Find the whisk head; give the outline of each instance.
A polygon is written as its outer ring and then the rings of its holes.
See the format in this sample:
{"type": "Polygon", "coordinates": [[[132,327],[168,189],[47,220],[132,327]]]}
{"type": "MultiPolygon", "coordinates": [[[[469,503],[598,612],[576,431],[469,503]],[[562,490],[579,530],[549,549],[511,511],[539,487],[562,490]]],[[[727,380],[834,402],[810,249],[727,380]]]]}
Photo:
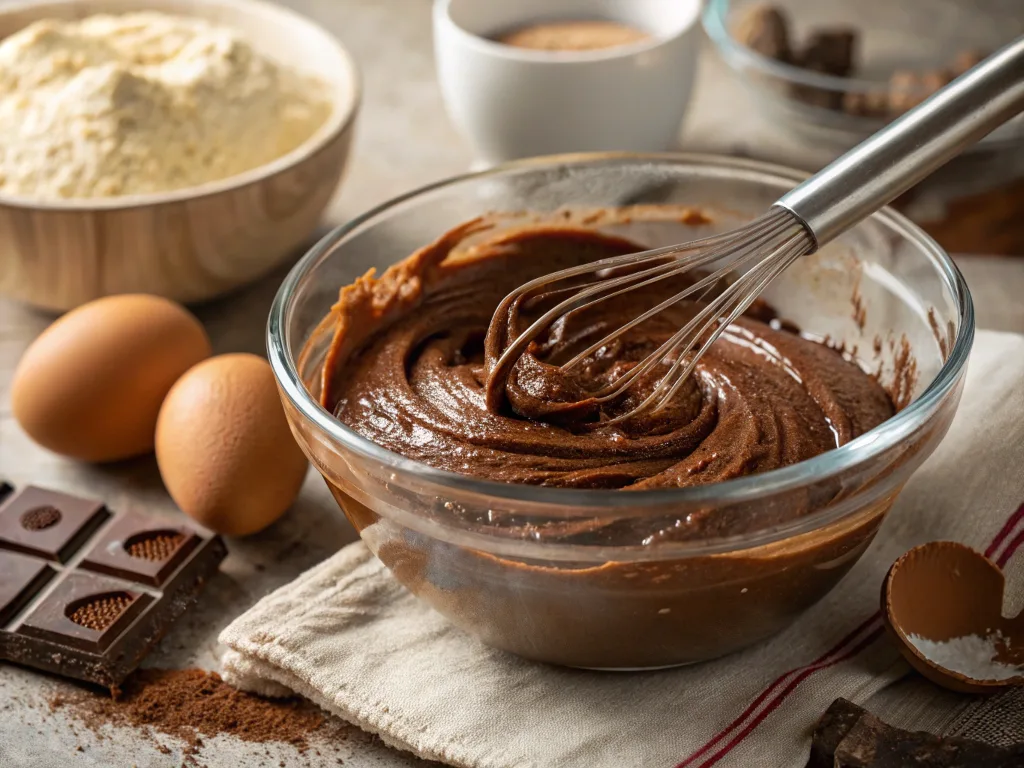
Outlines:
{"type": "Polygon", "coordinates": [[[660,411],[672,400],[712,344],[752,304],[761,292],[799,257],[815,250],[815,239],[795,215],[776,205],[761,217],[733,231],[683,244],[608,258],[555,272],[528,282],[505,297],[493,315],[485,341],[485,356],[488,364],[487,393],[488,405],[495,409],[504,397],[509,376],[530,346],[562,318],[626,294],[667,281],[688,278],[682,288],[578,352],[573,358],[555,367],[567,374],[634,328],[684,301],[695,302],[695,314],[651,353],[611,381],[586,394],[586,402],[600,404],[621,398],[664,368],[653,387],[630,409],[600,423],[605,426],[660,411]],[[512,339],[521,310],[554,303],[512,339]]]}

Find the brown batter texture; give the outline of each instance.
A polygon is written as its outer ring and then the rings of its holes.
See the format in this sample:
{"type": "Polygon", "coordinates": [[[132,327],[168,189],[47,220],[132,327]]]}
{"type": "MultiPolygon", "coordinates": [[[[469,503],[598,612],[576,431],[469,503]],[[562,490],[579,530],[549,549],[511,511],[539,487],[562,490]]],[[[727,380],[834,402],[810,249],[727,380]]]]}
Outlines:
{"type": "MultiPolygon", "coordinates": [[[[614,426],[606,424],[654,383],[644,382],[631,401],[597,405],[586,393],[625,371],[694,313],[694,305],[682,305],[638,327],[569,376],[553,368],[681,285],[645,289],[570,317],[551,329],[513,369],[503,390],[487,387],[489,364],[511,338],[547,305],[527,306],[497,318],[487,345],[484,338],[501,298],[524,282],[557,269],[640,249],[637,244],[574,223],[536,225],[489,235],[484,220],[462,225],[377,277],[371,273],[343,289],[327,323],[335,333],[321,373],[322,403],[339,419],[377,444],[435,467],[504,482],[609,489],[661,488],[705,484],[792,464],[843,444],[893,415],[893,403],[879,384],[833,349],[801,337],[762,305],[735,324],[702,360],[693,378],[664,412],[614,426]]],[[[711,554],[673,555],[672,543],[749,533],[793,520],[863,490],[861,478],[835,479],[762,499],[700,507],[665,504],[636,515],[624,493],[621,515],[533,519],[528,509],[469,509],[421,498],[411,503],[418,512],[495,538],[539,542],[531,559],[499,555],[407,529],[360,502],[345,484],[329,479],[330,490],[369,547],[405,586],[462,628],[494,647],[546,662],[603,669],[650,668],[699,661],[731,652],[776,633],[830,590],[866,549],[899,489],[866,500],[861,509],[807,532],[770,543],[711,554]],[[577,562],[545,559],[546,543],[647,551],[649,558],[577,562]]],[[[910,455],[917,450],[915,440],[900,448],[910,455]]]]}
{"type": "Polygon", "coordinates": [[[733,325],[700,361],[694,374],[665,410],[611,426],[603,423],[633,406],[660,378],[658,370],[621,401],[599,406],[586,394],[621,375],[675,332],[697,308],[688,301],[647,321],[586,360],[579,370],[566,375],[555,367],[681,287],[678,282],[645,288],[561,320],[511,371],[504,397],[488,408],[485,380],[496,353],[546,307],[543,303],[502,318],[497,346],[485,361],[483,339],[497,305],[508,292],[534,277],[581,263],[643,249],[635,243],[575,226],[530,228],[496,235],[455,260],[447,257],[471,227],[448,234],[376,278],[370,275],[340,291],[335,339],[324,369],[323,404],[348,426],[387,449],[441,469],[511,483],[580,488],[639,489],[707,484],[790,465],[844,444],[892,416],[895,408],[880,384],[832,349],[748,316],[733,325]]]}

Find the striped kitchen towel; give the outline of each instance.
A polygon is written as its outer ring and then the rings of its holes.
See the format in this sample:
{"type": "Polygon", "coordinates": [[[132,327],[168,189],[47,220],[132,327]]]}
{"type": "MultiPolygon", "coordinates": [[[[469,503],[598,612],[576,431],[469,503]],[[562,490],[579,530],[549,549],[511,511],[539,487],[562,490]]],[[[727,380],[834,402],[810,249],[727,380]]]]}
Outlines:
{"type": "Polygon", "coordinates": [[[1006,569],[1008,610],[1021,610],[1024,596],[1024,337],[982,331],[977,337],[962,403],[946,439],[907,485],[869,550],[840,584],[789,629],[751,649],[715,661],[676,670],[633,674],[595,673],[536,664],[484,647],[405,591],[361,543],[354,544],[260,602],[223,631],[225,678],[237,686],[270,695],[296,691],[337,715],[381,736],[385,742],[426,758],[468,768],[583,766],[590,768],[802,767],[806,764],[813,725],[832,701],[841,696],[867,707],[896,725],[1005,740],[1024,739],[1021,696],[978,700],[946,693],[910,674],[883,630],[878,610],[880,583],[890,563],[907,549],[931,539],[960,540],[984,552],[1006,569]]]}

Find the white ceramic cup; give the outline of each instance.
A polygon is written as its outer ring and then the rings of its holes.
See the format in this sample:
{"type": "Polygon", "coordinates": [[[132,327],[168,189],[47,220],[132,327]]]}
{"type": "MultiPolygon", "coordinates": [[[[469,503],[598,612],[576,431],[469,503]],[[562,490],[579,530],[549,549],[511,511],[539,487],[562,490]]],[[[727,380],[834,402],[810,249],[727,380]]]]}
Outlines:
{"type": "Polygon", "coordinates": [[[591,151],[662,151],[676,148],[681,122],[691,95],[696,66],[700,0],[435,0],[433,17],[436,65],[449,116],[473,145],[481,164],[487,165],[511,159],[557,153],[591,151]],[[515,28],[536,22],[598,19],[616,21],[649,33],[650,38],[632,44],[588,51],[543,51],[504,45],[490,38],[515,28]]]}

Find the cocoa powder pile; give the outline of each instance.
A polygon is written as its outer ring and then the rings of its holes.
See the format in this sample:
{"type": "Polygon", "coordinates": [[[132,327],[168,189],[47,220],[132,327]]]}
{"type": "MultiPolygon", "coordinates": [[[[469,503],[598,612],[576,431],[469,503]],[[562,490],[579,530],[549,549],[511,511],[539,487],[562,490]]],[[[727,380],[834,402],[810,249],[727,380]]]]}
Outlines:
{"type": "Polygon", "coordinates": [[[59,694],[49,701],[51,710],[66,708],[92,730],[97,731],[106,724],[152,729],[183,740],[186,744],[186,755],[195,755],[203,743],[201,737],[228,734],[249,742],[283,742],[292,744],[303,752],[307,747],[306,738],[324,723],[325,718],[315,706],[301,699],[267,699],[240,691],[226,684],[218,674],[197,669],[181,670],[144,669],[137,672],[128,679],[117,699],[87,690],[59,694]]]}

